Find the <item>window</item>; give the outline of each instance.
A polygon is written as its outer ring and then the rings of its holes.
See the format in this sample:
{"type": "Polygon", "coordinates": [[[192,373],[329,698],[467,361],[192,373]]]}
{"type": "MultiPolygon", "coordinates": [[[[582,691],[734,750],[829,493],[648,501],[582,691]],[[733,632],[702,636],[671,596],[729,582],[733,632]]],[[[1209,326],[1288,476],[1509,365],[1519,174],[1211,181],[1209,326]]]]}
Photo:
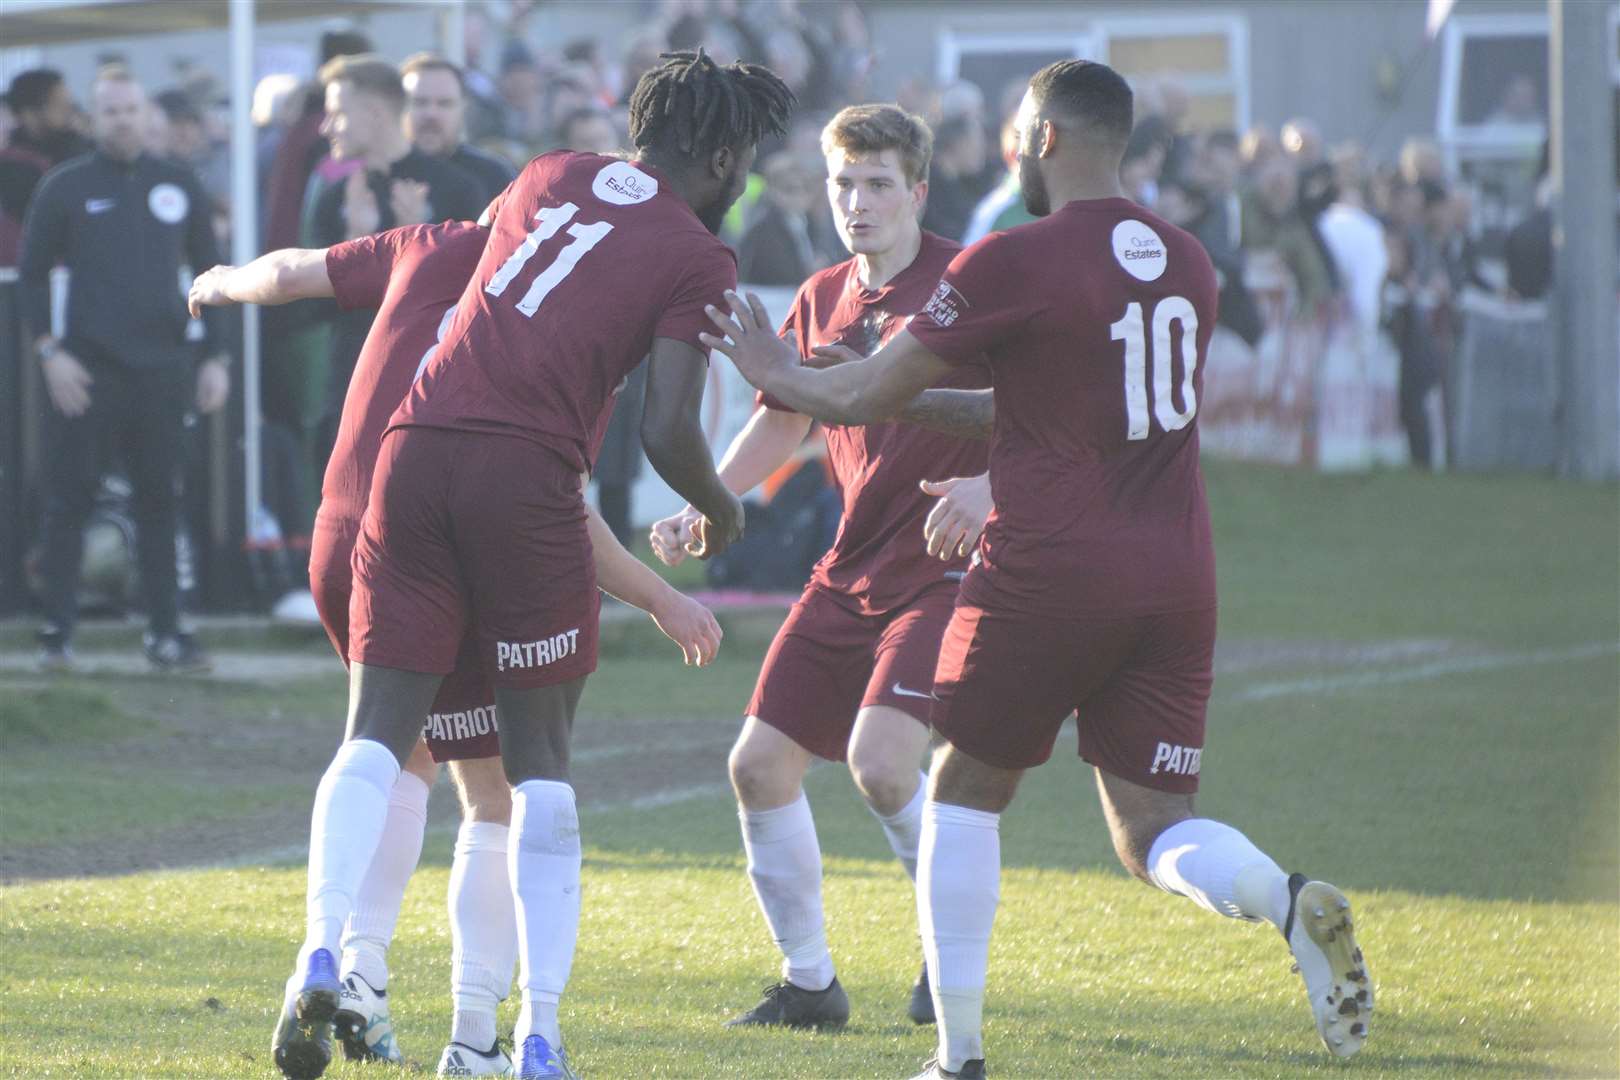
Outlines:
{"type": "Polygon", "coordinates": [[[969,20],[951,25],[941,34],[937,75],[944,84],[961,78],[979,85],[992,112],[999,107],[1004,90],[1054,60],[1075,58],[1103,60],[1137,85],[1169,78],[1188,90],[1191,126],[1198,128],[1224,127],[1242,131],[1250,121],[1247,17],[1232,13],[1168,13],[1145,17],[1121,15],[1075,16],[1072,21],[1040,30],[981,29],[969,20]]]}
{"type": "Polygon", "coordinates": [[[1162,78],[1172,80],[1186,89],[1190,100],[1189,126],[1202,129],[1227,128],[1241,132],[1249,126],[1250,109],[1249,94],[1248,29],[1246,17],[1230,13],[1166,14],[1149,17],[1099,17],[1096,22],[1103,60],[1137,84],[1162,78]]]}
{"type": "Polygon", "coordinates": [[[1096,59],[1097,55],[1093,34],[1083,29],[1062,33],[1010,32],[980,31],[969,28],[946,28],[940,35],[938,77],[942,85],[961,80],[976,84],[984,94],[988,112],[994,117],[1001,107],[1001,97],[1008,87],[1024,81],[1047,64],[1066,59],[1096,59]]]}

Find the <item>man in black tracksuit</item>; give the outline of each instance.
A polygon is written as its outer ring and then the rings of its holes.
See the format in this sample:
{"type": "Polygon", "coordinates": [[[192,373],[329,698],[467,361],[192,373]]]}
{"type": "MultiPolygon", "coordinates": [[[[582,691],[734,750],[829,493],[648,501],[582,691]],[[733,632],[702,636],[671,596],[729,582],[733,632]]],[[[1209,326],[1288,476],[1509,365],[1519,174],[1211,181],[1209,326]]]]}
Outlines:
{"type": "Polygon", "coordinates": [[[23,319],[48,391],[44,532],[45,625],[41,632],[46,667],[70,664],[84,528],[100,480],[103,447],[121,448],[132,482],[141,579],[149,618],[146,655],[159,670],[194,670],[207,667],[207,655],[179,626],[175,546],[183,417],[191,400],[202,413],[222,406],[230,388],[218,320],[205,321],[205,362],[193,374],[194,353],[185,340],[187,316],[178,278],[182,264],[199,273],[218,262],[207,199],[191,171],[142,153],[146,95],[125,70],[113,68],[97,76],[93,104],[96,150],[55,168],[41,181],[27,213],[19,268],[23,319]],[[62,338],[51,334],[50,272],[58,264],[71,272],[62,338]]]}

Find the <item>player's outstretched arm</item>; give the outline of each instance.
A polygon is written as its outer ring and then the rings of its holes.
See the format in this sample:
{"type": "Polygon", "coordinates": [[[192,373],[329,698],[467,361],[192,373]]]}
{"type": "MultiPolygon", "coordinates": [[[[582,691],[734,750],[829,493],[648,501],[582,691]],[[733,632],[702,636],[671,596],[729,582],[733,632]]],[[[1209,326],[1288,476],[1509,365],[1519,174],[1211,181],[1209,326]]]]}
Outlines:
{"type": "Polygon", "coordinates": [[[933,430],[965,439],[990,440],[994,427],[994,408],[993,389],[972,390],[948,389],[926,390],[901,410],[897,419],[933,430]]]}
{"type": "Polygon", "coordinates": [[[598,512],[587,504],[587,522],[599,588],[620,600],[648,613],[661,631],[681,649],[686,665],[705,666],[716,657],[723,633],[712,614],[705,606],[676,590],[621,545],[598,512]]]}
{"type": "Polygon", "coordinates": [[[797,351],[776,336],[761,301],[751,293],[746,299],[728,291],[729,315],[711,306],[706,309],[717,332],[699,336],[704,344],[728,356],[749,383],[799,412],[827,422],[854,425],[868,424],[893,417],[910,401],[949,372],[949,365],[925,347],[907,331],[901,331],[869,359],[821,370],[799,365],[797,351]]]}
{"type": "MultiPolygon", "coordinates": [[[[810,418],[797,413],[762,406],[758,407],[727,450],[718,469],[718,475],[729,491],[739,496],[746,494],[784,465],[803,443],[812,422],[810,418]]],[[[691,529],[701,515],[689,506],[680,512],[654,523],[650,538],[654,554],[667,565],[678,566],[688,555],[686,545],[693,541],[691,529]]]]}
{"type": "Polygon", "coordinates": [[[287,248],[268,253],[242,266],[217,265],[193,280],[188,299],[191,316],[200,318],[203,307],[245,303],[278,305],[297,300],[333,296],[334,290],[326,265],[326,249],[287,248]]]}
{"type": "Polygon", "coordinates": [[[677,494],[704,515],[689,553],[705,558],[717,554],[742,535],[743,509],[739,499],[726,487],[716,472],[701,421],[700,407],[708,370],[705,354],[686,342],[670,338],[655,338],[650,357],[641,435],[649,463],[677,494]]]}

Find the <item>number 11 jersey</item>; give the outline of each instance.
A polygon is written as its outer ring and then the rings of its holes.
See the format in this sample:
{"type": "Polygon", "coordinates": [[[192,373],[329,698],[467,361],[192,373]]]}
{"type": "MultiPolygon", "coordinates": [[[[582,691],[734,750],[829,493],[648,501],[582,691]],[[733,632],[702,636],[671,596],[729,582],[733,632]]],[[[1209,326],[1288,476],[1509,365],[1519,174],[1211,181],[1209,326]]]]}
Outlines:
{"type": "Polygon", "coordinates": [[[962,602],[994,611],[1064,618],[1124,617],[1209,609],[1215,602],[1214,555],[1195,424],[1208,345],[1216,320],[1218,287],[1210,260],[1196,239],[1126,198],[1074,201],[1035,222],[992,235],[957,255],[924,308],[907,327],[923,345],[950,363],[989,362],[996,408],[989,466],[994,505],[975,564],[962,584],[962,602]]]}
{"type": "Polygon", "coordinates": [[[581,472],[595,464],[591,436],[625,378],[648,354],[655,338],[672,338],[706,353],[697,336],[710,327],[704,305],[724,306],[723,292],[736,286],[735,255],[702,224],[690,206],[648,165],[599,155],[558,151],[535,158],[490,208],[491,233],[477,270],[461,298],[441,344],[390,423],[395,427],[416,426],[519,436],[543,445],[581,472]]]}

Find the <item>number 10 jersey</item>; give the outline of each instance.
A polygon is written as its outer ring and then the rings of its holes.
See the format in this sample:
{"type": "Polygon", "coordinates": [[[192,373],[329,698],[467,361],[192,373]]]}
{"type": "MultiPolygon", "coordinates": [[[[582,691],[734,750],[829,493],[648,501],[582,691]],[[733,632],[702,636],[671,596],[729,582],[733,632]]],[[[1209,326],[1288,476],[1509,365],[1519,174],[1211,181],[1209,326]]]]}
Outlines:
{"type": "Polygon", "coordinates": [[[489,209],[491,236],[440,345],[391,421],[393,427],[416,426],[519,436],[543,445],[581,472],[595,464],[592,437],[623,379],[648,355],[655,338],[672,338],[706,353],[697,336],[710,327],[703,306],[724,306],[723,293],[737,284],[735,256],[650,166],[599,155],[558,151],[535,158],[489,209]]]}
{"type": "Polygon", "coordinates": [[[989,456],[994,505],[977,562],[963,582],[962,602],[992,611],[1066,618],[1124,617],[1209,609],[1215,602],[1214,560],[1205,490],[1199,465],[1196,417],[1210,337],[1215,325],[1218,287],[1210,260],[1195,238],[1124,198],[1074,201],[1035,222],[991,235],[955,257],[926,305],[907,327],[920,343],[950,363],[989,362],[995,393],[995,427],[989,456]]]}

